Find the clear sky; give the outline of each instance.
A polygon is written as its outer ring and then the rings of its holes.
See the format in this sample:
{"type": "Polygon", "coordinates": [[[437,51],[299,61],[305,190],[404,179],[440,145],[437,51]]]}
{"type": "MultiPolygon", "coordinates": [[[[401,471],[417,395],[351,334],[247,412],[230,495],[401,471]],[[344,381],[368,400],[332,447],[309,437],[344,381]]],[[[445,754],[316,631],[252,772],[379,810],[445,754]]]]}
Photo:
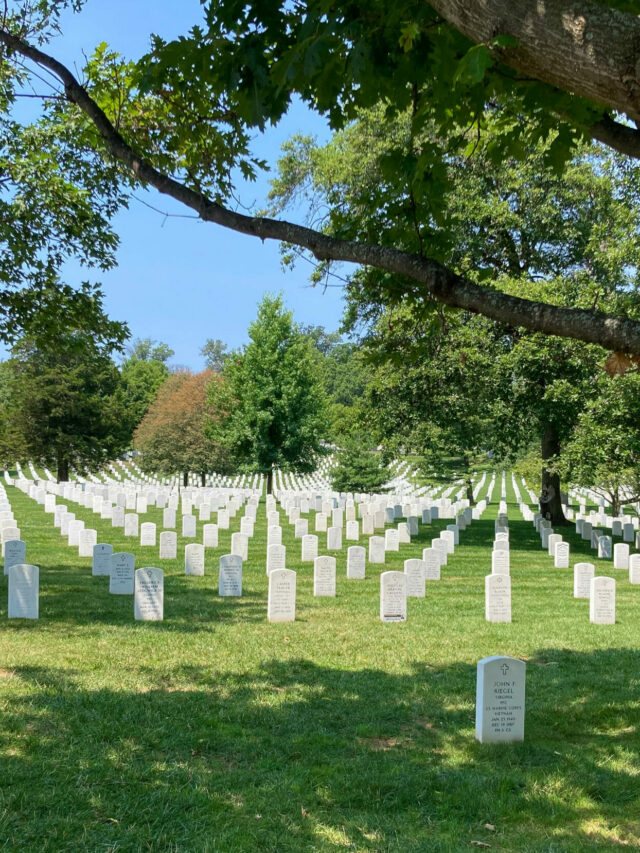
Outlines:
{"type": "MultiPolygon", "coordinates": [[[[219,338],[231,348],[246,342],[248,325],[255,316],[257,305],[265,292],[284,292],[285,301],[299,323],[325,326],[331,332],[339,327],[342,311],[342,291],[336,286],[323,291],[308,284],[309,266],[303,262],[292,272],[281,269],[278,243],[264,243],[194,219],[166,218],[133,199],[129,210],[121,213],[114,222],[120,241],[117,269],[101,276],[107,312],[111,318],[128,322],[133,338],[150,338],[168,343],[175,351],[173,362],[199,371],[204,366],[199,350],[207,338],[219,338]]],[[[202,18],[200,1],[189,0],[88,0],[82,12],[63,16],[62,35],[49,46],[50,52],[76,69],[102,40],[128,58],[136,58],[147,50],[150,32],[169,38],[185,32],[202,18]]],[[[316,133],[322,140],[329,135],[321,119],[299,104],[279,127],[256,139],[254,151],[274,165],[282,142],[295,132],[316,133]]],[[[243,205],[259,206],[268,189],[268,176],[238,191],[243,205]]],[[[191,214],[172,201],[153,191],[136,194],[165,212],[191,214]]],[[[91,276],[92,272],[71,265],[64,275],[71,284],[91,276]]]]}

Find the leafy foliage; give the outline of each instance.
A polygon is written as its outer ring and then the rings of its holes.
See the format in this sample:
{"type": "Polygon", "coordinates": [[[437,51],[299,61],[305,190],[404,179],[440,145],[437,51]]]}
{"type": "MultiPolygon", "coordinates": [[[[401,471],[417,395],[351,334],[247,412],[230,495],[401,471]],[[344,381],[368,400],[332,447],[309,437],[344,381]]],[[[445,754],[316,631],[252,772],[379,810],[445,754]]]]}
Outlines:
{"type": "Polygon", "coordinates": [[[325,401],[319,369],[309,341],[294,324],[292,313],[284,309],[282,298],[266,295],[259,306],[257,318],[249,327],[249,344],[241,351],[232,353],[225,363],[223,375],[225,381],[211,386],[210,399],[221,420],[212,427],[212,435],[229,449],[238,466],[270,475],[274,466],[284,470],[309,471],[315,467],[317,454],[322,451],[321,440],[325,425],[325,401]]]}
{"type": "Polygon", "coordinates": [[[12,348],[12,355],[4,369],[6,404],[2,414],[1,433],[3,454],[24,461],[31,459],[57,469],[59,479],[68,480],[71,466],[80,474],[97,469],[124,449],[127,443],[124,410],[119,392],[120,376],[110,354],[119,347],[119,334],[115,339],[108,334],[111,328],[121,329],[105,317],[95,305],[96,309],[89,329],[68,324],[69,316],[61,318],[67,325],[57,327],[54,341],[49,333],[23,338],[12,348]],[[103,335],[98,339],[92,332],[101,319],[104,325],[103,335]]]}
{"type": "Polygon", "coordinates": [[[141,452],[141,467],[146,471],[170,476],[180,473],[196,472],[203,474],[210,472],[226,473],[230,470],[228,456],[220,445],[208,435],[208,426],[217,413],[208,402],[208,389],[211,384],[218,385],[220,380],[211,370],[195,374],[185,371],[173,372],[160,387],[156,396],[134,434],[134,447],[141,452]]]}
{"type": "Polygon", "coordinates": [[[371,450],[356,437],[346,440],[337,455],[337,464],[331,471],[331,484],[334,489],[341,492],[377,493],[384,490],[384,485],[389,479],[389,470],[379,451],[371,450]]]}

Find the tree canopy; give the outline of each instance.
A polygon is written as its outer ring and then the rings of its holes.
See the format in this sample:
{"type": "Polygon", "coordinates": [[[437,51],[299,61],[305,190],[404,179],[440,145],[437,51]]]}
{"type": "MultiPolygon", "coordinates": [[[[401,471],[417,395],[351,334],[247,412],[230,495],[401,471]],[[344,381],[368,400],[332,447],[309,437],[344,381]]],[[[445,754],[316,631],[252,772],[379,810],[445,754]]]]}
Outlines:
{"type": "MultiPolygon", "coordinates": [[[[98,156],[107,171],[96,185],[119,202],[118,190],[138,183],[153,186],[195,210],[202,219],[265,239],[276,239],[306,248],[319,260],[350,261],[391,275],[396,286],[433,309],[443,303],[516,326],[600,344],[610,349],[640,354],[640,323],[620,309],[609,315],[593,307],[557,305],[522,291],[508,292],[454,271],[440,254],[434,232],[446,233],[449,225],[442,215],[451,185],[446,166],[451,154],[471,155],[489,120],[498,128],[492,144],[493,157],[526,159],[531,146],[547,139],[549,163],[562,170],[579,140],[593,138],[635,157],[640,156],[640,133],[624,119],[640,116],[636,44],[640,26],[633,3],[553,0],[534,6],[527,2],[439,0],[433,2],[373,0],[364,6],[355,0],[264,3],[230,1],[206,5],[204,23],[170,44],[156,38],[151,52],[136,63],[122,61],[102,46],[87,64],[85,86],[62,64],[43,49],[51,22],[38,17],[41,7],[15,2],[0,31],[0,44],[4,45],[5,100],[8,107],[23,74],[23,60],[52,72],[60,82],[59,94],[48,103],[45,125],[57,140],[63,137],[77,169],[88,169],[98,156]],[[403,188],[403,197],[394,214],[397,227],[415,226],[414,211],[419,204],[427,211],[416,248],[396,249],[392,231],[378,233],[372,243],[351,236],[348,228],[331,234],[282,220],[244,215],[230,208],[234,169],[250,178],[262,164],[250,151],[251,132],[281,118],[295,94],[328,117],[335,128],[346,125],[362,109],[382,104],[384,122],[395,122],[400,114],[410,114],[409,130],[385,159],[385,184],[403,188]],[[418,141],[428,124],[436,134],[429,144],[418,141]],[[119,169],[120,183],[109,171],[119,169]]],[[[61,5],[47,4],[48,14],[61,5]]]]}
{"type": "Polygon", "coordinates": [[[210,387],[210,400],[219,417],[212,427],[212,435],[229,449],[236,464],[246,470],[259,472],[267,476],[270,492],[274,467],[292,471],[310,471],[315,468],[325,426],[325,400],[320,373],[309,339],[295,326],[292,313],[285,310],[281,297],[266,295],[259,306],[256,320],[249,327],[249,343],[243,350],[231,353],[223,368],[223,381],[210,387]]]}

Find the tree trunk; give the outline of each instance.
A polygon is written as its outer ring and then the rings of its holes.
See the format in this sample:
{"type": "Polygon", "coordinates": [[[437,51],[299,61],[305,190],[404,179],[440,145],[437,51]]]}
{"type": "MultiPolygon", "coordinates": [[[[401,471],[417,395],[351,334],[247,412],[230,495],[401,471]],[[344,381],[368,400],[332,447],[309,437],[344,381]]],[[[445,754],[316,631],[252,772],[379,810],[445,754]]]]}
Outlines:
{"type": "Polygon", "coordinates": [[[183,472],[183,487],[185,487],[185,489],[188,485],[188,472],[183,472]]]}
{"type": "Polygon", "coordinates": [[[273,488],[273,469],[270,469],[267,475],[267,494],[272,494],[273,488]]]}
{"type": "Polygon", "coordinates": [[[560,439],[555,427],[548,423],[544,425],[541,442],[541,454],[543,462],[542,473],[542,491],[540,501],[540,509],[543,517],[551,521],[553,526],[566,526],[568,522],[563,513],[561,500],[560,481],[559,474],[548,471],[544,463],[559,453],[560,449],[560,439]]]}
{"type": "Polygon", "coordinates": [[[619,489],[615,488],[610,494],[611,500],[611,514],[614,518],[620,515],[621,506],[621,502],[620,498],[619,489]]]}
{"type": "Polygon", "coordinates": [[[58,448],[57,453],[57,483],[69,481],[69,460],[62,448],[58,448]]]}
{"type": "Polygon", "coordinates": [[[475,506],[476,502],[473,493],[473,486],[472,482],[469,477],[466,481],[466,488],[467,498],[469,501],[471,507],[475,506]]]}
{"type": "Polygon", "coordinates": [[[201,479],[201,486],[204,487],[206,486],[206,473],[202,472],[201,473],[200,477],[201,479]]]}

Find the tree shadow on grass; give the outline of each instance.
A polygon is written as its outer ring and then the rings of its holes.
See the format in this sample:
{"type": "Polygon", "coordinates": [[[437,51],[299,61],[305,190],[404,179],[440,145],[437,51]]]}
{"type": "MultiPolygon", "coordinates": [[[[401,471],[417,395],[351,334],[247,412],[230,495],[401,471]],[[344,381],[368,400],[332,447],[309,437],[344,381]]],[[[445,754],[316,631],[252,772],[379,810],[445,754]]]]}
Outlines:
{"type": "Polygon", "coordinates": [[[477,839],[503,850],[570,851],[635,846],[639,829],[637,792],[640,652],[618,648],[587,654],[544,648],[528,661],[526,741],[515,745],[480,745],[473,736],[475,666],[460,664],[440,668],[421,664],[404,674],[322,666],[305,659],[268,660],[251,672],[218,672],[202,666],[139,666],[135,689],[87,688],[78,672],[28,666],[6,674],[0,756],[1,835],[19,850],[278,850],[459,851],[477,839]]]}

